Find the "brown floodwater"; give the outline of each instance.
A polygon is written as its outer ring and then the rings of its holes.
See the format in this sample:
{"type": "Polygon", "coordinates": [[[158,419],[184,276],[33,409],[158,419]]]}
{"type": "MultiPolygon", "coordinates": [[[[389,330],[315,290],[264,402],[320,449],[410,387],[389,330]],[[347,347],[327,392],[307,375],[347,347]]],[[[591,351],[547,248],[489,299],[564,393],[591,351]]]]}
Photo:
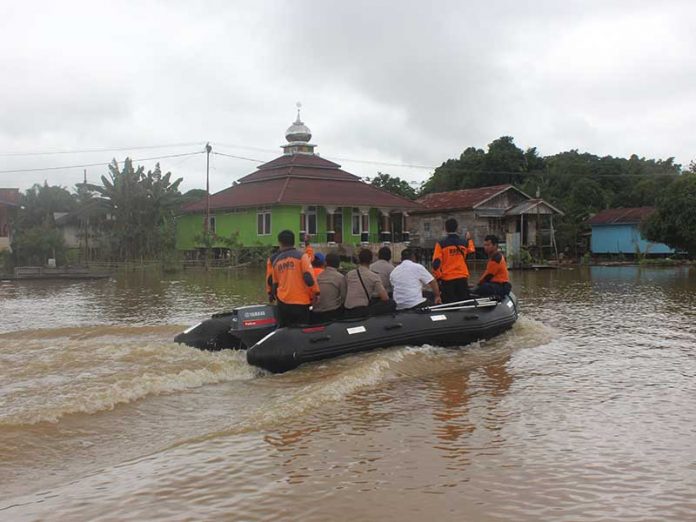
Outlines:
{"type": "Polygon", "coordinates": [[[512,273],[513,284],[521,302],[521,317],[512,330],[494,339],[461,349],[404,346],[307,365],[282,375],[272,375],[248,366],[242,352],[207,353],[171,342],[175,334],[211,313],[263,300],[263,273],[252,271],[165,275],[133,273],[102,281],[0,281],[0,520],[420,520],[424,519],[537,521],[542,520],[694,520],[696,513],[696,270],[685,268],[595,267],[512,273]]]}

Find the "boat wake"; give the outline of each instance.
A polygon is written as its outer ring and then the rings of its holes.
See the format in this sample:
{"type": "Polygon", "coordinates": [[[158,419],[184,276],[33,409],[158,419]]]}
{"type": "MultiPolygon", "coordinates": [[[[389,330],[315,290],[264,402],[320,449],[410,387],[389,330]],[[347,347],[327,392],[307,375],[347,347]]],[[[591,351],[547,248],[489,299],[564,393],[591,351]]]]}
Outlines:
{"type": "Polygon", "coordinates": [[[247,365],[243,353],[228,351],[214,353],[201,351],[173,343],[161,341],[162,336],[150,328],[116,329],[106,327],[101,337],[93,330],[75,332],[70,329],[13,334],[0,336],[0,425],[8,426],[58,421],[67,414],[92,414],[113,409],[117,405],[136,401],[151,395],[171,393],[227,381],[251,379],[259,374],[258,370],[247,365]]]}

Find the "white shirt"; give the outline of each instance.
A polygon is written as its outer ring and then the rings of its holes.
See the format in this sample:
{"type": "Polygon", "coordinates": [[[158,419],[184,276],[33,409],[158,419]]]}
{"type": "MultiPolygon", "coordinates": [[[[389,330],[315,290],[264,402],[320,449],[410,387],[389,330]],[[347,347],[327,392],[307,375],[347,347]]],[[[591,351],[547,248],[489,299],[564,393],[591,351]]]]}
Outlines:
{"type": "Polygon", "coordinates": [[[397,305],[397,309],[406,309],[411,308],[421,303],[425,300],[422,293],[422,286],[428,284],[435,278],[424,266],[405,259],[390,273],[390,280],[394,289],[393,294],[393,298],[397,305]]]}

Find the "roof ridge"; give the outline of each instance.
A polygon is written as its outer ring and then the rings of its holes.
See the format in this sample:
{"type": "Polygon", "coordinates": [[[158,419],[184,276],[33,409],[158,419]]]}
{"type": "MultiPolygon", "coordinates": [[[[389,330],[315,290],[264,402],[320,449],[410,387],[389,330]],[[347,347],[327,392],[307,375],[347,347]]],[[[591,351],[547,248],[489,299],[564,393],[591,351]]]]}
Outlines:
{"type": "Polygon", "coordinates": [[[288,176],[285,181],[277,199],[276,198],[276,203],[280,203],[284,195],[288,185],[291,178],[292,177],[288,176]]]}

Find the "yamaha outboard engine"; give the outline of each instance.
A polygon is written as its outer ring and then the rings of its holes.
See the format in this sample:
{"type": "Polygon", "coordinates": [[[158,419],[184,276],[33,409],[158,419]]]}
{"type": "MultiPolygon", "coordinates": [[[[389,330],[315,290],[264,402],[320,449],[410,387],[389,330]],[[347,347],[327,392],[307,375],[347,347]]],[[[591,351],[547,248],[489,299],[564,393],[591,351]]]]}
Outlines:
{"type": "Polygon", "coordinates": [[[174,338],[175,342],[185,344],[199,349],[214,351],[225,349],[245,349],[253,345],[277,327],[276,307],[269,305],[252,305],[236,308],[230,312],[214,314],[208,319],[189,328],[174,338]]]}

